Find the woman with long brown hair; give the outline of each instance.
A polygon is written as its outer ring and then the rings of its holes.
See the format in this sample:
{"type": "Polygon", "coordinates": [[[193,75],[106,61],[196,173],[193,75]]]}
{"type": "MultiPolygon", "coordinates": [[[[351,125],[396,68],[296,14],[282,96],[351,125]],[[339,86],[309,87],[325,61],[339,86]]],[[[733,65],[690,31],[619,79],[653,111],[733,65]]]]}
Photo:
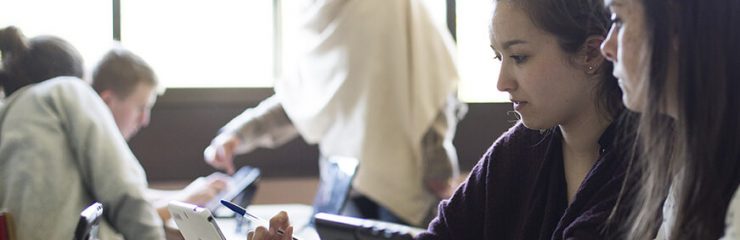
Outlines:
{"type": "Polygon", "coordinates": [[[606,0],[608,6],[614,12],[612,29],[602,48],[604,55],[616,65],[613,73],[618,79],[624,93],[624,102],[628,108],[642,113],[639,129],[642,160],[635,165],[635,172],[641,172],[634,207],[625,239],[651,239],[657,235],[655,231],[659,226],[658,239],[717,239],[724,235],[726,217],[732,234],[739,223],[733,219],[733,211],[740,211],[740,202],[729,207],[740,182],[740,90],[740,1],[730,0],[669,0],[665,1],[647,0],[606,0]]]}

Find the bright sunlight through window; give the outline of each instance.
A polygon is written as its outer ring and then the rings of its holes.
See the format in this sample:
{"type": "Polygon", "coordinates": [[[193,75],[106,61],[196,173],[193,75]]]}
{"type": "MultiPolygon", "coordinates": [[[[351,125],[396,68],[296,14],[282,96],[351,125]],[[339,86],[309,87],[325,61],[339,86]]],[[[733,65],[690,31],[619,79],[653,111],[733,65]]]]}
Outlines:
{"type": "Polygon", "coordinates": [[[166,87],[186,87],[190,88],[213,87],[269,87],[273,85],[273,1],[217,0],[126,0],[121,2],[121,40],[123,45],[142,56],[155,70],[166,87]]]}
{"type": "Polygon", "coordinates": [[[509,98],[507,93],[501,92],[497,90],[496,85],[500,68],[500,62],[494,59],[494,55],[490,47],[489,37],[488,33],[492,7],[491,1],[477,1],[461,0],[457,2],[457,31],[458,53],[458,66],[460,71],[461,79],[459,87],[459,95],[460,99],[466,102],[507,102],[509,98]]]}
{"type": "Polygon", "coordinates": [[[0,2],[0,9],[2,9],[2,17],[0,17],[0,29],[12,25],[17,27],[29,38],[41,35],[52,35],[60,37],[68,41],[79,50],[84,59],[86,68],[90,69],[98,58],[111,46],[112,38],[112,1],[90,0],[7,0],[0,2]]]}
{"type": "MultiPolygon", "coordinates": [[[[295,24],[295,1],[287,0],[274,1],[214,0],[121,0],[121,40],[124,46],[143,57],[154,68],[165,87],[207,88],[218,87],[271,87],[287,57],[293,51],[291,41],[295,35],[289,31],[295,24]],[[281,33],[275,34],[273,10],[273,3],[281,3],[281,33]],[[275,66],[275,54],[283,55],[283,62],[275,66]],[[282,41],[282,48],[274,43],[282,41]],[[279,35],[283,39],[274,39],[279,35]]],[[[112,0],[9,0],[0,2],[0,8],[4,10],[0,26],[16,25],[29,37],[45,34],[57,35],[69,41],[80,50],[89,69],[110,45],[113,33],[112,0]]],[[[457,23],[458,62],[461,78],[458,97],[467,102],[504,102],[508,100],[508,94],[500,92],[495,88],[501,63],[494,61],[488,34],[491,6],[491,1],[456,1],[457,23]]],[[[446,0],[424,0],[438,23],[443,25],[446,21],[446,0]]]]}

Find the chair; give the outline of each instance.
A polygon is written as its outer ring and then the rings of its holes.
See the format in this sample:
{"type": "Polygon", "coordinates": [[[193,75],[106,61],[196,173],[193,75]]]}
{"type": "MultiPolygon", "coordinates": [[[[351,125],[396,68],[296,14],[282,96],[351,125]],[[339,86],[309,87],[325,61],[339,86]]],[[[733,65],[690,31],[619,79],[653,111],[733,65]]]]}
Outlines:
{"type": "Polygon", "coordinates": [[[103,208],[102,204],[96,202],[86,208],[81,212],[78,224],[75,230],[74,240],[99,240],[99,229],[100,217],[102,216],[103,208]]]}
{"type": "Polygon", "coordinates": [[[8,211],[4,210],[0,210],[0,240],[14,240],[15,238],[14,228],[12,216],[11,215],[8,211]]]}

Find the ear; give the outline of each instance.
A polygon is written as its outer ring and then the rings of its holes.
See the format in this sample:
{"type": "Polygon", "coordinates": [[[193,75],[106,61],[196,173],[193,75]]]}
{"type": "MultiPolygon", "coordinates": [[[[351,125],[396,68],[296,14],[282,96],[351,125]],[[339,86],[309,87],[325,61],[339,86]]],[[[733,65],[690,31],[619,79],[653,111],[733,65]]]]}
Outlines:
{"type": "Polygon", "coordinates": [[[591,35],[586,39],[579,55],[580,62],[579,63],[585,70],[589,74],[596,74],[605,61],[604,57],[601,53],[600,46],[604,42],[605,38],[604,36],[595,35],[591,35]]]}
{"type": "Polygon", "coordinates": [[[115,92],[114,94],[112,90],[105,90],[101,92],[100,93],[99,95],[106,105],[110,107],[113,101],[116,97],[115,92]]]}

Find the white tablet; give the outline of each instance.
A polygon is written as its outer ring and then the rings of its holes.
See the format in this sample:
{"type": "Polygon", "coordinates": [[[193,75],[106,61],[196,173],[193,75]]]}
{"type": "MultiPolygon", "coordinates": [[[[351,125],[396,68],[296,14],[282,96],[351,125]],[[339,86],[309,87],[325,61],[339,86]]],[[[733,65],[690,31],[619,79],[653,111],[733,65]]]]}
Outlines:
{"type": "Polygon", "coordinates": [[[169,211],[185,240],[199,240],[203,239],[226,240],[223,234],[217,224],[216,221],[209,210],[198,206],[181,202],[171,201],[168,206],[169,211]]]}

